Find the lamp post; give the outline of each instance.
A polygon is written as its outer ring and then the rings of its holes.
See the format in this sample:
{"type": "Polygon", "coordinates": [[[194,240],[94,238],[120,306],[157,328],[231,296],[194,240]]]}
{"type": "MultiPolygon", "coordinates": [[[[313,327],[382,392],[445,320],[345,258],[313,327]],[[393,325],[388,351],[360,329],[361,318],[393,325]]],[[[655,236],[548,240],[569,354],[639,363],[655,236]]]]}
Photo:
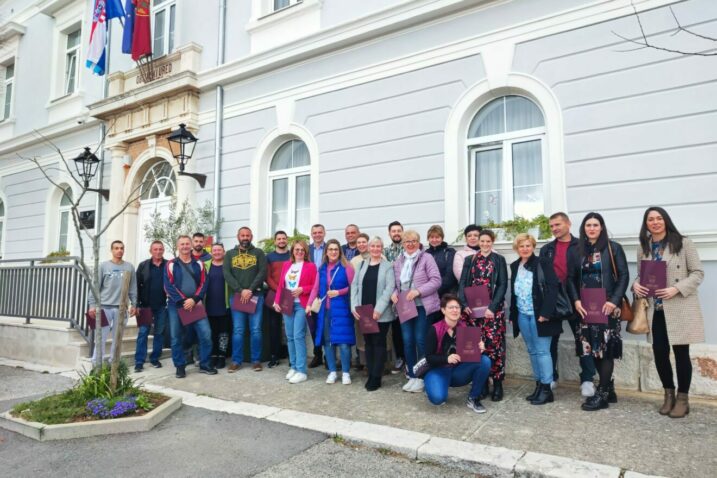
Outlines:
{"type": "Polygon", "coordinates": [[[90,180],[94,177],[97,171],[100,161],[95,154],[91,152],[89,147],[85,147],[83,152],[78,155],[74,160],[79,177],[83,179],[84,189],[88,191],[100,193],[108,202],[110,190],[106,189],[94,189],[89,187],[90,180]]]}
{"type": "Polygon", "coordinates": [[[198,140],[191,132],[186,129],[186,124],[181,123],[178,129],[170,134],[167,139],[173,156],[177,161],[179,166],[179,175],[192,177],[198,182],[201,188],[204,188],[206,181],[206,175],[195,173],[191,173],[185,172],[185,167],[187,162],[192,156],[198,140]]]}

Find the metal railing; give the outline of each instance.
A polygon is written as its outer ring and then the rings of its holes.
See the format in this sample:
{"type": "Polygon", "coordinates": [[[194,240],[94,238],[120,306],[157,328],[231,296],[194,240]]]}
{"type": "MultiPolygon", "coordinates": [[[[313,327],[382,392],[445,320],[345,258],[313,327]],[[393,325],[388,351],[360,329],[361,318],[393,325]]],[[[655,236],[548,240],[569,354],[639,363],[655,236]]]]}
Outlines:
{"type": "Polygon", "coordinates": [[[69,256],[54,258],[40,258],[9,260],[0,260],[0,316],[23,317],[28,324],[34,319],[65,321],[73,328],[93,347],[93,335],[86,321],[87,299],[89,293],[89,285],[81,273],[78,257],[69,256]]]}

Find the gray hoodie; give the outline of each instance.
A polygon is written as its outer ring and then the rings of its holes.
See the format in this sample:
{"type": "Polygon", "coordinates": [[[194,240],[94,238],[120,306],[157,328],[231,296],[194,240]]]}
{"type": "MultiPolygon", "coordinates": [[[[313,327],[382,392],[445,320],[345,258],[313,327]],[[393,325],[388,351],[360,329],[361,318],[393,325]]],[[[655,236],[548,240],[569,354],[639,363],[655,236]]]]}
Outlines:
{"type": "MultiPolygon", "coordinates": [[[[136,276],[133,265],[126,261],[116,264],[111,261],[105,261],[100,264],[100,279],[101,277],[100,289],[101,307],[118,307],[120,302],[120,297],[122,285],[122,273],[126,271],[130,272],[131,278],[129,293],[130,304],[134,307],[137,303],[137,291],[136,276]]],[[[89,293],[88,300],[88,304],[91,308],[95,305],[93,296],[89,293]]]]}

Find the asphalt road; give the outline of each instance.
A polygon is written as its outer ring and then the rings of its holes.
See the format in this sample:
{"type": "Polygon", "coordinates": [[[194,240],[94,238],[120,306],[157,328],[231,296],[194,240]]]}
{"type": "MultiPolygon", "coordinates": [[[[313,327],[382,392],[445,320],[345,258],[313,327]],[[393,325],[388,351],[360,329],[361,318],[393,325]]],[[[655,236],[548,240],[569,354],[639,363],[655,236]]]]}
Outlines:
{"type": "MultiPolygon", "coordinates": [[[[193,477],[200,476],[223,477],[244,477],[259,476],[264,478],[324,476],[339,477],[369,476],[374,477],[412,476],[418,478],[439,476],[452,478],[474,476],[370,449],[352,446],[318,433],[263,420],[184,406],[150,432],[51,442],[38,442],[0,428],[0,476],[12,478],[71,477],[193,477]]],[[[66,388],[71,385],[71,381],[62,377],[32,372],[0,366],[0,411],[5,411],[15,402],[66,388]]]]}

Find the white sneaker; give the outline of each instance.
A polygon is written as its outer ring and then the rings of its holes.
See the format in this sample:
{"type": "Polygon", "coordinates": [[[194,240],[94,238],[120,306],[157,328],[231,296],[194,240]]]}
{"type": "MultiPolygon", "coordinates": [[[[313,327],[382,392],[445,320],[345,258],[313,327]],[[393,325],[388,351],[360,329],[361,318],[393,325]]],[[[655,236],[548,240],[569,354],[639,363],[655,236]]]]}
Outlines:
{"type": "Polygon", "coordinates": [[[391,371],[392,374],[397,374],[401,372],[404,366],[404,360],[400,358],[397,358],[394,363],[394,367],[391,371]]]}
{"type": "Polygon", "coordinates": [[[291,378],[289,381],[290,384],[295,384],[300,383],[306,381],[308,377],[307,376],[306,374],[300,372],[296,372],[291,378]]]}
{"type": "Polygon", "coordinates": [[[581,395],[584,397],[590,397],[594,396],[595,392],[595,387],[592,381],[586,381],[581,383],[581,395]]]}
{"type": "Polygon", "coordinates": [[[416,378],[414,379],[414,383],[413,385],[408,391],[412,393],[418,393],[423,391],[424,389],[424,383],[423,379],[416,378]]]}
{"type": "Polygon", "coordinates": [[[409,379],[406,384],[402,387],[403,391],[409,392],[413,386],[414,384],[414,378],[409,378],[409,379]]]}
{"type": "Polygon", "coordinates": [[[286,375],[285,378],[286,380],[290,380],[296,373],[297,375],[297,371],[293,369],[290,369],[286,375]]]}
{"type": "Polygon", "coordinates": [[[335,372],[330,372],[327,377],[326,382],[328,384],[332,384],[336,383],[337,377],[337,373],[335,372]]]}
{"type": "Polygon", "coordinates": [[[342,373],[342,384],[345,385],[349,385],[352,383],[351,378],[349,373],[342,373]]]}

